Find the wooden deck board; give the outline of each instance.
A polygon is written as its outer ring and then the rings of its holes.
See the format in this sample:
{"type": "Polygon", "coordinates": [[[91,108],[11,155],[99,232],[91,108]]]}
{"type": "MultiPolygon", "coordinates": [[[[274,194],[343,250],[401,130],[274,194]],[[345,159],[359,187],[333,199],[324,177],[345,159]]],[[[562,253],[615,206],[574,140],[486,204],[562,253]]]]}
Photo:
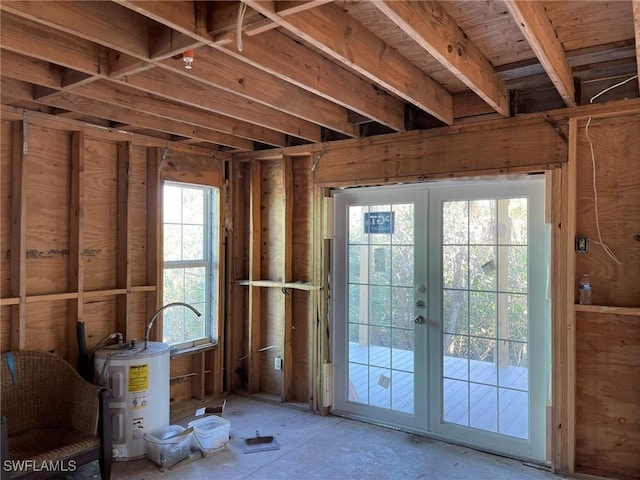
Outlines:
{"type": "MultiPolygon", "coordinates": [[[[522,438],[528,438],[528,416],[524,412],[528,412],[528,371],[526,367],[511,366],[498,369],[494,363],[447,356],[443,358],[444,380],[443,421],[522,438]]],[[[351,401],[358,402],[413,414],[414,398],[413,351],[375,346],[363,346],[351,341],[349,346],[351,401]]]]}

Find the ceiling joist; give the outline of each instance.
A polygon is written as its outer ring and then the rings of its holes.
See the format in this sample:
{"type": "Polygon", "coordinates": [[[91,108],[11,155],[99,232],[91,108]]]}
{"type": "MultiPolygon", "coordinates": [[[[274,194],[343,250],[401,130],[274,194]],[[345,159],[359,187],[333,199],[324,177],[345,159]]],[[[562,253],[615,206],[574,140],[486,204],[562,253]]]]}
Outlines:
{"type": "Polygon", "coordinates": [[[567,62],[564,50],[545,11],[543,3],[538,1],[512,0],[505,0],[505,4],[527,40],[532,49],[567,106],[572,107],[576,106],[574,82],[571,69],[567,62]]]}
{"type": "MultiPolygon", "coordinates": [[[[243,56],[235,56],[235,61],[227,55],[232,52],[225,49],[213,50],[204,48],[197,51],[193,69],[189,72],[184,72],[181,65],[176,66],[174,62],[164,61],[163,65],[185,75],[195,76],[207,84],[219,87],[272,107],[282,109],[288,113],[352,137],[357,136],[356,127],[348,123],[348,112],[344,109],[352,106],[341,104],[330,96],[319,96],[302,82],[291,82],[288,77],[281,75],[274,76],[259,72],[267,70],[259,63],[251,63],[243,56]],[[301,89],[295,94],[300,98],[292,98],[295,91],[290,85],[278,78],[288,81],[301,89]],[[224,70],[218,69],[220,64],[228,65],[224,70]]],[[[150,2],[135,0],[118,0],[119,4],[205,44],[215,46],[212,36],[206,32],[206,22],[202,17],[211,16],[216,17],[217,12],[207,12],[200,2],[180,2],[180,8],[168,4],[173,2],[150,2]]],[[[296,11],[296,5],[290,5],[291,11],[296,11]]],[[[333,66],[329,71],[333,71],[337,67],[333,66]]],[[[268,61],[268,56],[261,59],[268,61]]]]}
{"type": "MultiPolygon", "coordinates": [[[[51,113],[109,128],[135,129],[158,139],[200,144],[213,149],[243,151],[315,143],[437,127],[443,124],[468,123],[520,113],[541,112],[584,103],[591,94],[637,72],[640,61],[640,0],[608,1],[576,0],[572,2],[509,0],[491,2],[386,0],[234,1],[185,0],[171,1],[118,0],[88,1],[6,1],[0,3],[3,95],[4,106],[51,113]],[[188,49],[196,56],[191,69],[186,69],[182,57],[188,49]]],[[[638,96],[640,80],[610,92],[602,101],[638,96]]]]}
{"type": "Polygon", "coordinates": [[[497,76],[492,65],[441,6],[435,1],[418,2],[410,1],[383,0],[374,2],[377,8],[396,24],[417,43],[460,79],[472,90],[504,117],[509,115],[509,94],[505,83],[497,76]]]}
{"type": "Polygon", "coordinates": [[[274,3],[251,0],[244,0],[247,4],[295,35],[331,57],[356,71],[361,75],[378,84],[402,98],[406,101],[432,115],[447,124],[453,124],[453,102],[451,94],[427,75],[334,4],[329,4],[286,17],[281,17],[274,8],[274,3]]]}
{"type": "MultiPolygon", "coordinates": [[[[387,126],[396,131],[404,131],[404,105],[400,100],[375,88],[372,84],[309,49],[278,31],[267,31],[258,36],[243,36],[243,48],[240,52],[235,41],[228,43],[222,48],[237,59],[248,63],[286,81],[377,122],[387,126]]],[[[229,36],[235,38],[233,31],[229,36]]]]}

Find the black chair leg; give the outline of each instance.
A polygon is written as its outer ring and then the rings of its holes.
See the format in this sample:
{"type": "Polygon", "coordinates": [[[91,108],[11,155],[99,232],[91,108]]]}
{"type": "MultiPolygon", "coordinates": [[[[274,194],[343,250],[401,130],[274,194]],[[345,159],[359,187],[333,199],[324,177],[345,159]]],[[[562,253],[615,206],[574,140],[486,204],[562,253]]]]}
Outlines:
{"type": "Polygon", "coordinates": [[[99,429],[99,434],[101,441],[99,463],[101,480],[110,480],[113,451],[112,453],[113,443],[111,425],[111,418],[108,403],[109,392],[104,389],[100,393],[100,406],[99,429]]]}

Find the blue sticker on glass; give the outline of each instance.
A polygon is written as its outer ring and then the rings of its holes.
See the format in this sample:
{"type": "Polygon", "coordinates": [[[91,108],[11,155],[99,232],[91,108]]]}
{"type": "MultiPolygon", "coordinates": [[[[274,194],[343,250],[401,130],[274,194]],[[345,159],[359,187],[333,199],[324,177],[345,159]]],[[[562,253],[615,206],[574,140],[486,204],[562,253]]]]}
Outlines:
{"type": "Polygon", "coordinates": [[[394,212],[366,212],[364,215],[364,230],[366,234],[390,234],[394,233],[394,212]]]}

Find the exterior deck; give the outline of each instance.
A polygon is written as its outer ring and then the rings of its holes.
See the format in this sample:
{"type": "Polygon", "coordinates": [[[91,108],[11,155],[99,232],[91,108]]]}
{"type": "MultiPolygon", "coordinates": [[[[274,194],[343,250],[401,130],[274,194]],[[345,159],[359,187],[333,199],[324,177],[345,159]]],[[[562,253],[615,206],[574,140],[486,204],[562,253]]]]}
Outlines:
{"type": "MultiPolygon", "coordinates": [[[[443,356],[443,421],[525,439],[528,438],[528,368],[513,366],[498,368],[495,363],[443,356]]],[[[414,351],[375,346],[362,346],[354,342],[349,343],[349,400],[383,408],[409,413],[414,412],[414,351]]]]}

